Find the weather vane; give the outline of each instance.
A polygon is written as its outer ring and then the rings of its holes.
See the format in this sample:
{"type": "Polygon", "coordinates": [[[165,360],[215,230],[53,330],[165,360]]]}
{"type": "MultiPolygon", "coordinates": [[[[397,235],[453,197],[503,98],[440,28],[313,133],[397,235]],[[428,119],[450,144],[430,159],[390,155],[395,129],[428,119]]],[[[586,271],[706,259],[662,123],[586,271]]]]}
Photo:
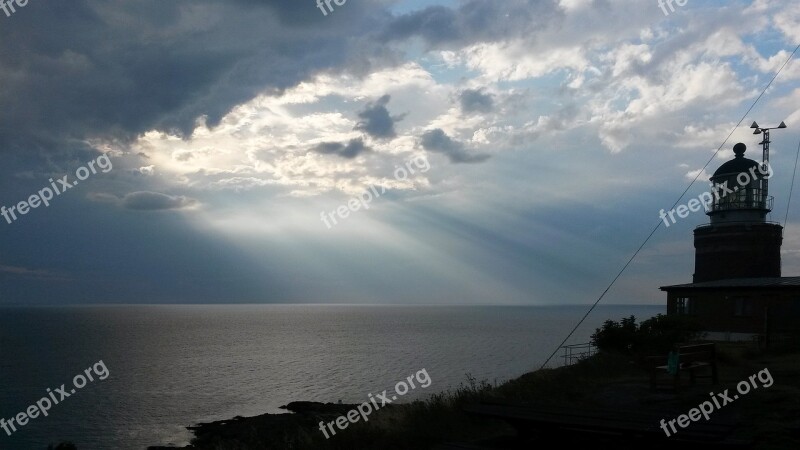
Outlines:
{"type": "Polygon", "coordinates": [[[759,135],[763,133],[763,140],[759,144],[763,146],[762,162],[765,166],[769,164],[769,154],[770,134],[770,130],[787,128],[787,125],[783,121],[776,127],[767,128],[761,127],[754,121],[750,128],[755,130],[753,134],[759,135]]]}
{"type": "MultiPolygon", "coordinates": [[[[762,145],[762,171],[770,170],[769,165],[769,157],[770,135],[770,130],[787,128],[787,126],[783,120],[777,127],[766,127],[768,128],[761,127],[754,121],[750,128],[754,129],[754,135],[763,134],[763,140],[758,144],[762,145]]],[[[764,179],[764,196],[768,195],[768,180],[764,179]]]]}

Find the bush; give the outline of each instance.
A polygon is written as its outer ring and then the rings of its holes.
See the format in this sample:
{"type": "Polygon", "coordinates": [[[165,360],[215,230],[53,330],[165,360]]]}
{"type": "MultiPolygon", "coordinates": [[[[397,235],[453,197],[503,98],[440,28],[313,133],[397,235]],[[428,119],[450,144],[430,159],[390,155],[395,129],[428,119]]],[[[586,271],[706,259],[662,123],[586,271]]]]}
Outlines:
{"type": "Polygon", "coordinates": [[[644,348],[646,350],[661,353],[665,353],[672,349],[676,344],[694,341],[700,339],[704,336],[701,324],[694,318],[683,316],[658,314],[658,315],[642,322],[639,326],[639,333],[642,337],[644,348]]]}
{"type": "Polygon", "coordinates": [[[669,316],[660,314],[642,322],[637,326],[635,317],[631,316],[617,321],[607,320],[602,327],[597,329],[591,338],[592,344],[602,351],[609,351],[632,355],[642,355],[650,353],[666,353],[677,344],[699,339],[702,334],[702,328],[696,320],[682,316],[669,316]]]}
{"type": "Polygon", "coordinates": [[[631,353],[638,343],[638,331],[636,323],[635,316],[631,315],[630,317],[621,319],[620,322],[609,320],[605,321],[601,328],[596,329],[596,331],[591,337],[592,344],[599,349],[605,351],[612,351],[622,353],[631,353]]]}

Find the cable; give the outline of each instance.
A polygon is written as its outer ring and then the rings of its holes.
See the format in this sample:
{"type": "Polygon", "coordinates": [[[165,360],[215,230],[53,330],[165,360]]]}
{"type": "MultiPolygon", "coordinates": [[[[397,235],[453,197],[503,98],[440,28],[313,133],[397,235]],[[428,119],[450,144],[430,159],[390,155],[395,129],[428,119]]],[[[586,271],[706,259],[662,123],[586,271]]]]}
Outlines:
{"type": "MultiPolygon", "coordinates": [[[[622,275],[627,268],[656,232],[663,221],[661,219],[656,226],[629,259],[594,303],[561,343],[555,349],[540,367],[540,369],[544,368],[547,364],[559,350],[570,338],[595,308],[622,275]]],[[[798,45],[779,69],[760,94],[754,101],[743,116],[704,166],[697,174],[670,209],[674,209],[690,189],[699,177],[714,159],[736,130],[746,118],[785,67],[791,60],[800,48],[800,43],[798,45]]]]}
{"type": "Polygon", "coordinates": [[[788,198],[786,211],[784,223],[784,231],[785,233],[786,226],[788,219],[789,211],[795,178],[797,169],[798,161],[800,157],[800,142],[799,142],[793,173],[788,198]]]}

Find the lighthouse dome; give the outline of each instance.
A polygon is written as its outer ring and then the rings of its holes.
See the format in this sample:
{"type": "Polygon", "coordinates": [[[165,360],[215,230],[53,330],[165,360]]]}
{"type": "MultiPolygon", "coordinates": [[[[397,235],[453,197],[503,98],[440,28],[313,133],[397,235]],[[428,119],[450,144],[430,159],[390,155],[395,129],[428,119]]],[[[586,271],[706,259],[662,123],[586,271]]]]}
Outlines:
{"type": "Polygon", "coordinates": [[[735,155],[735,158],[721,165],[715,172],[712,178],[712,181],[723,175],[737,175],[743,172],[749,172],[752,167],[759,167],[759,162],[743,157],[746,150],[746,145],[742,143],[739,143],[734,146],[733,150],[735,155]]]}

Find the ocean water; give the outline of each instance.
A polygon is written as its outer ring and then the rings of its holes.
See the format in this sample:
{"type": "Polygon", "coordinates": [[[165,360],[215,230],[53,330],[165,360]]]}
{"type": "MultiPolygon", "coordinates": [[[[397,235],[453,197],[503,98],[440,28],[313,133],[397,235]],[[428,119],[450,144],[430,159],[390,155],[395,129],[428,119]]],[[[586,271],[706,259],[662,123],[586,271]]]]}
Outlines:
{"type": "MultiPolygon", "coordinates": [[[[71,439],[81,450],[144,449],[149,445],[186,444],[191,436],[184,427],[200,422],[282,411],[277,407],[294,400],[363,402],[369,393],[378,393],[424,368],[433,382],[428,388],[411,390],[402,400],[410,400],[455,387],[466,380],[466,374],[493,382],[507,380],[539,367],[586,310],[586,306],[537,307],[252,305],[115,306],[0,308],[0,417],[9,419],[65,383],[68,394],[75,376],[102,360],[110,375],[102,381],[90,370],[95,379],[50,409],[48,417],[37,417],[8,437],[0,428],[0,450],[44,450],[48,444],[71,439]]],[[[644,319],[665,311],[663,306],[599,306],[569,343],[586,342],[594,329],[607,319],[617,319],[632,314],[644,319]]]]}

